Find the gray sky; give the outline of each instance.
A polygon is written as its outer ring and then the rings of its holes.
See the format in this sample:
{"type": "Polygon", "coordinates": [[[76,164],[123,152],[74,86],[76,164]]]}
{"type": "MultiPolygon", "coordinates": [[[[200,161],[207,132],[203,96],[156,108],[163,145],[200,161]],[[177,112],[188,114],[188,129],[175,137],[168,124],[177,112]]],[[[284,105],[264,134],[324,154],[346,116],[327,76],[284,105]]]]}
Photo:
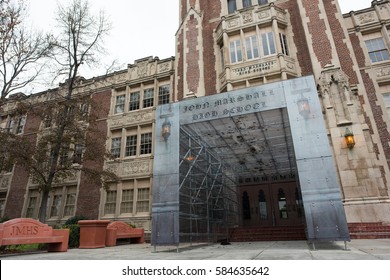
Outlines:
{"type": "MultiPolygon", "coordinates": [[[[116,58],[122,66],[121,69],[125,68],[128,63],[133,64],[134,60],[149,56],[157,56],[161,59],[167,58],[175,55],[175,34],[178,28],[179,22],[178,18],[179,6],[179,0],[90,0],[93,9],[97,11],[103,9],[114,26],[109,37],[105,40],[108,50],[108,54],[105,58],[103,64],[107,65],[116,58]]],[[[54,14],[58,2],[63,4],[69,2],[69,0],[27,0],[30,4],[29,6],[31,19],[35,27],[42,30],[49,29],[54,26],[54,14]]],[[[340,6],[344,13],[354,10],[365,8],[370,6],[371,0],[339,0],[340,6]]],[[[99,75],[104,74],[104,66],[102,66],[102,70],[93,74],[90,72],[82,74],[87,78],[99,75]]]]}

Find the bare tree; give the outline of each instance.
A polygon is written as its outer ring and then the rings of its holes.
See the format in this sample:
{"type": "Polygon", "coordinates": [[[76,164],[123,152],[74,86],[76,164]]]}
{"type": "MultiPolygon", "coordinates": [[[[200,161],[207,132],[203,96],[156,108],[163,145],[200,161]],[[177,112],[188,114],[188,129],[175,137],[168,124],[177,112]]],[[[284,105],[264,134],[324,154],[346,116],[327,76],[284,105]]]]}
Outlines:
{"type": "Polygon", "coordinates": [[[39,220],[44,221],[46,217],[46,212],[49,194],[52,189],[53,183],[56,177],[60,156],[67,138],[67,132],[74,122],[73,107],[74,93],[78,86],[79,74],[80,67],[84,65],[92,65],[97,63],[99,54],[103,53],[103,37],[109,33],[110,25],[101,11],[97,17],[91,13],[90,4],[87,0],[74,0],[67,6],[58,5],[58,12],[56,20],[59,33],[57,38],[54,44],[55,50],[53,58],[58,63],[58,77],[66,77],[65,83],[66,89],[63,106],[59,111],[59,117],[57,123],[57,128],[52,140],[49,165],[44,184],[43,186],[42,199],[39,212],[39,220]]]}
{"type": "Polygon", "coordinates": [[[43,69],[44,63],[40,63],[43,58],[47,57],[52,49],[51,41],[49,35],[44,35],[40,33],[29,32],[24,24],[26,8],[25,2],[22,0],[12,2],[9,0],[0,0],[0,86],[1,90],[0,105],[4,102],[6,97],[13,92],[21,89],[36,79],[43,69]]]}

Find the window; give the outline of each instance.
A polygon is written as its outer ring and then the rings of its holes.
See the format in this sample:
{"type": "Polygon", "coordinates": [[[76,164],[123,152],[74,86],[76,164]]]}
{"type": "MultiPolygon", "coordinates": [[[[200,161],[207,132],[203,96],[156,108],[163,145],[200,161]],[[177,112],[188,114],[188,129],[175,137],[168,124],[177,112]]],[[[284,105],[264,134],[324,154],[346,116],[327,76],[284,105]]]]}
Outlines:
{"type": "Polygon", "coordinates": [[[129,110],[130,111],[139,110],[140,108],[140,93],[139,91],[137,92],[130,93],[129,110]]]}
{"type": "Polygon", "coordinates": [[[74,152],[73,157],[73,163],[76,163],[81,164],[82,160],[83,153],[84,149],[84,145],[82,144],[75,144],[74,152]]]}
{"type": "Polygon", "coordinates": [[[58,194],[53,196],[51,205],[50,210],[49,216],[50,218],[55,217],[59,217],[60,215],[60,211],[62,195],[58,194]]]}
{"type": "Polygon", "coordinates": [[[153,88],[149,88],[149,89],[144,90],[143,103],[143,108],[145,108],[152,107],[154,104],[154,90],[153,88]]]}
{"type": "Polygon", "coordinates": [[[76,188],[71,188],[66,196],[66,198],[64,210],[64,217],[72,216],[74,215],[76,200],[76,188]]]}
{"type": "Polygon", "coordinates": [[[257,58],[259,57],[259,53],[257,40],[257,36],[254,35],[246,38],[246,50],[247,58],[248,60],[252,59],[257,58]]]}
{"type": "Polygon", "coordinates": [[[50,113],[48,113],[45,117],[43,121],[43,127],[46,128],[50,128],[52,126],[53,118],[52,112],[50,113]]]}
{"type": "Polygon", "coordinates": [[[7,125],[6,130],[8,133],[13,133],[15,125],[15,119],[13,118],[12,118],[8,121],[7,125]]]}
{"type": "Polygon", "coordinates": [[[236,0],[228,0],[228,13],[230,14],[234,13],[237,9],[236,2],[236,0]]]}
{"type": "Polygon", "coordinates": [[[67,166],[69,162],[69,147],[65,145],[63,145],[61,149],[60,158],[60,166],[67,166]]]}
{"type": "Polygon", "coordinates": [[[6,197],[6,193],[1,193],[0,196],[0,217],[3,217],[4,213],[5,205],[6,197]]]}
{"type": "Polygon", "coordinates": [[[83,103],[79,105],[80,120],[85,121],[86,121],[89,113],[89,105],[87,103],[83,103]]]}
{"type": "Polygon", "coordinates": [[[26,217],[29,218],[36,218],[36,210],[38,206],[38,196],[37,191],[33,191],[30,195],[28,202],[26,213],[26,217]]]}
{"type": "Polygon", "coordinates": [[[116,99],[115,111],[116,115],[118,113],[122,113],[124,112],[125,100],[125,95],[119,95],[121,96],[117,96],[116,99]]]}
{"type": "Polygon", "coordinates": [[[139,190],[138,188],[137,205],[137,212],[148,212],[149,210],[149,188],[140,188],[139,190]]]}
{"type": "Polygon", "coordinates": [[[251,5],[251,0],[242,0],[243,9],[244,8],[252,6],[251,5]]]}
{"type": "Polygon", "coordinates": [[[237,40],[230,42],[230,55],[231,63],[234,63],[242,61],[241,43],[240,40],[237,40]]]}
{"type": "Polygon", "coordinates": [[[258,0],[258,4],[261,5],[263,5],[268,4],[268,0],[258,0]]]}
{"type": "Polygon", "coordinates": [[[388,50],[385,45],[383,38],[375,38],[377,39],[373,39],[365,41],[369,56],[372,63],[388,60],[389,60],[389,54],[388,50]]]}
{"type": "Polygon", "coordinates": [[[222,45],[220,48],[221,65],[221,69],[224,70],[225,68],[225,57],[224,53],[225,54],[224,50],[224,46],[222,45]]]}
{"type": "Polygon", "coordinates": [[[113,191],[107,191],[105,207],[104,212],[104,214],[115,214],[116,203],[116,199],[117,191],[111,190],[113,191]]]}
{"type": "Polygon", "coordinates": [[[111,149],[111,153],[114,158],[118,158],[120,157],[121,143],[121,138],[119,137],[115,138],[112,138],[111,149]]]}
{"type": "Polygon", "coordinates": [[[144,133],[146,134],[141,134],[140,152],[141,155],[146,154],[151,154],[152,150],[152,133],[144,133]]]}
{"type": "Polygon", "coordinates": [[[121,213],[131,213],[133,212],[133,208],[134,190],[132,189],[122,190],[122,196],[121,209],[121,213]]]}
{"type": "Polygon", "coordinates": [[[26,116],[22,116],[20,117],[16,117],[18,118],[13,117],[10,119],[6,127],[6,132],[11,133],[19,134],[23,133],[23,131],[26,121],[26,116]]]}
{"type": "Polygon", "coordinates": [[[159,89],[158,103],[159,105],[164,104],[168,104],[170,101],[170,86],[168,85],[163,85],[165,86],[160,86],[159,89]]]}
{"type": "Polygon", "coordinates": [[[283,54],[288,56],[289,54],[289,52],[287,42],[287,36],[285,34],[281,33],[279,33],[280,37],[280,41],[282,49],[282,52],[283,54]]]}
{"type": "Polygon", "coordinates": [[[126,157],[131,156],[135,156],[137,151],[137,135],[130,135],[132,136],[127,136],[126,141],[126,146],[125,155],[126,157]]]}
{"type": "Polygon", "coordinates": [[[274,39],[273,32],[267,32],[269,33],[264,33],[261,35],[262,39],[263,51],[264,56],[269,56],[267,55],[275,54],[276,52],[274,39]]]}
{"type": "Polygon", "coordinates": [[[0,157],[0,173],[5,172],[5,173],[12,172],[13,168],[13,164],[14,163],[10,162],[9,155],[5,154],[1,154],[0,157]]]}

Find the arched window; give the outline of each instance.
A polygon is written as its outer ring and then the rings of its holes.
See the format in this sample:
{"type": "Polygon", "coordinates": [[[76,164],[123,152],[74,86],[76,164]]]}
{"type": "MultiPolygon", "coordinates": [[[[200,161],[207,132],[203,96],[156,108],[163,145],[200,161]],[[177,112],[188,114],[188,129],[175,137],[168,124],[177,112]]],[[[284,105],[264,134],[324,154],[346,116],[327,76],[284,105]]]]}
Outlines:
{"type": "Polygon", "coordinates": [[[245,219],[249,219],[251,218],[250,203],[248,194],[245,190],[243,193],[242,199],[243,215],[244,220],[245,219]]]}
{"type": "Polygon", "coordinates": [[[268,218],[267,208],[267,204],[265,194],[263,190],[260,190],[258,195],[259,211],[260,219],[265,220],[268,218]]]}

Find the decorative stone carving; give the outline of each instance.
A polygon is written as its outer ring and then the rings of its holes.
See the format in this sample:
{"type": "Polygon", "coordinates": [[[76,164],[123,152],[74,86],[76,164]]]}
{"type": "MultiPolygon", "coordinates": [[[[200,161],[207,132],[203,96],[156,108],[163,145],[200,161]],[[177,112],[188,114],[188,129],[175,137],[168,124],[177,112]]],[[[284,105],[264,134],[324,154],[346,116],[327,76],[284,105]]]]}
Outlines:
{"type": "Polygon", "coordinates": [[[369,12],[371,13],[367,13],[359,15],[357,17],[360,24],[364,24],[375,21],[376,19],[374,12],[369,12]]]}
{"type": "Polygon", "coordinates": [[[158,71],[159,73],[169,71],[171,67],[170,68],[170,63],[168,62],[160,64],[158,66],[158,71]]]}
{"type": "Polygon", "coordinates": [[[153,115],[151,111],[148,111],[144,112],[139,112],[129,113],[123,116],[122,114],[119,118],[114,118],[110,120],[110,128],[115,128],[125,126],[132,125],[135,123],[145,122],[150,121],[153,119],[153,115]]]}
{"type": "Polygon", "coordinates": [[[227,21],[227,24],[228,28],[232,28],[238,26],[239,24],[239,23],[238,19],[235,19],[227,21]]]}
{"type": "Polygon", "coordinates": [[[253,22],[253,16],[251,12],[246,12],[248,13],[243,13],[242,16],[243,22],[244,24],[253,22]]]}
{"type": "Polygon", "coordinates": [[[340,68],[336,68],[332,65],[328,65],[324,71],[322,71],[321,76],[319,82],[319,87],[320,93],[323,99],[323,105],[325,110],[334,109],[336,120],[338,126],[346,125],[351,123],[351,119],[348,107],[350,105],[352,105],[351,100],[351,91],[350,86],[348,81],[348,77],[340,68]]]}
{"type": "Polygon", "coordinates": [[[379,78],[387,76],[390,76],[390,67],[386,67],[384,68],[378,69],[376,73],[377,77],[379,78]]]}
{"type": "Polygon", "coordinates": [[[263,11],[258,13],[258,18],[260,19],[264,19],[270,17],[270,13],[267,9],[267,11],[263,11]]]}
{"type": "Polygon", "coordinates": [[[123,163],[123,175],[125,176],[131,174],[131,175],[138,174],[143,174],[150,173],[150,166],[149,161],[135,161],[131,162],[127,162],[123,163]]]}

